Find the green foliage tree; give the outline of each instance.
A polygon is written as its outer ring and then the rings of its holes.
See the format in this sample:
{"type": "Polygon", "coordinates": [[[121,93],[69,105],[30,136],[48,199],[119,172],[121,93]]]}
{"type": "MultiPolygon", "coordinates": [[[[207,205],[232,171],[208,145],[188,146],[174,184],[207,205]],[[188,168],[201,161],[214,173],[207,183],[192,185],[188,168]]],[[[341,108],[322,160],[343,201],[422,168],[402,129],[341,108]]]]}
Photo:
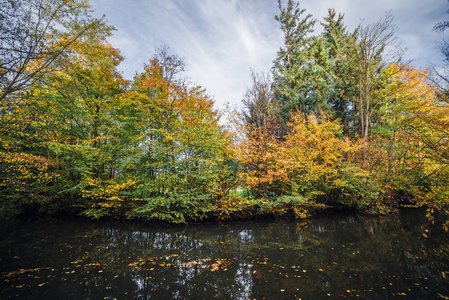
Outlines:
{"type": "MultiPolygon", "coordinates": [[[[60,135],[58,140],[45,143],[57,155],[59,164],[63,168],[60,172],[64,175],[66,186],[64,190],[70,194],[72,206],[75,202],[75,197],[91,199],[95,198],[96,205],[108,207],[119,206],[115,203],[110,205],[108,201],[122,201],[115,191],[108,195],[108,189],[115,190],[114,186],[118,184],[116,176],[119,172],[118,165],[120,149],[117,133],[121,125],[116,117],[121,107],[120,96],[127,84],[116,69],[122,58],[117,50],[102,41],[92,41],[88,43],[76,43],[73,55],[62,65],[63,71],[53,74],[51,79],[52,85],[49,93],[40,95],[46,98],[46,106],[43,111],[52,112],[52,107],[58,108],[53,116],[56,134],[60,135]]],[[[93,206],[89,203],[79,205],[93,206]]]]}
{"type": "Polygon", "coordinates": [[[176,56],[169,54],[167,48],[161,48],[156,55],[145,68],[144,72],[135,77],[130,97],[133,97],[132,109],[139,118],[133,120],[129,127],[137,137],[133,143],[140,148],[128,158],[133,160],[125,169],[127,173],[131,172],[137,175],[138,188],[134,192],[135,197],[144,202],[143,206],[137,208],[132,212],[133,216],[182,222],[188,219],[197,219],[211,216],[216,205],[227,196],[232,185],[230,179],[232,175],[229,163],[231,159],[226,153],[229,138],[218,123],[219,115],[213,107],[213,100],[199,87],[190,87],[181,77],[184,66],[183,60],[176,56]]]}
{"type": "Polygon", "coordinates": [[[48,88],[55,72],[63,68],[63,61],[76,50],[76,43],[86,43],[90,40],[103,39],[111,32],[112,28],[107,26],[103,21],[93,18],[90,14],[90,8],[87,2],[73,1],[8,1],[3,1],[0,16],[2,20],[0,46],[0,100],[0,121],[2,130],[0,132],[0,161],[3,171],[1,177],[2,194],[4,199],[8,199],[6,205],[13,204],[30,205],[37,208],[36,203],[43,203],[56,195],[58,190],[52,188],[57,185],[60,175],[57,171],[57,162],[43,143],[56,138],[55,131],[51,129],[55,110],[44,98],[42,91],[48,88]],[[50,110],[42,110],[46,106],[50,110]]]}
{"type": "Polygon", "coordinates": [[[335,10],[330,9],[327,16],[321,24],[323,28],[322,40],[323,39],[327,50],[328,74],[325,78],[328,101],[330,108],[330,112],[334,119],[339,119],[343,127],[344,134],[347,138],[354,133],[354,129],[350,125],[354,120],[355,115],[354,108],[354,99],[356,94],[355,77],[355,68],[352,61],[356,48],[356,43],[358,31],[356,29],[353,33],[348,32],[343,22],[344,17],[341,13],[337,16],[335,10]]]}
{"type": "Polygon", "coordinates": [[[303,16],[305,9],[301,9],[298,2],[289,0],[284,8],[281,1],[279,1],[280,14],[274,18],[279,22],[284,38],[284,44],[279,51],[273,66],[273,90],[276,101],[279,103],[278,107],[280,116],[285,124],[289,121],[289,113],[298,111],[307,112],[317,109],[315,91],[310,88],[310,78],[313,73],[311,49],[311,44],[313,39],[309,36],[313,31],[313,27],[316,21],[312,19],[310,14],[303,16]]]}

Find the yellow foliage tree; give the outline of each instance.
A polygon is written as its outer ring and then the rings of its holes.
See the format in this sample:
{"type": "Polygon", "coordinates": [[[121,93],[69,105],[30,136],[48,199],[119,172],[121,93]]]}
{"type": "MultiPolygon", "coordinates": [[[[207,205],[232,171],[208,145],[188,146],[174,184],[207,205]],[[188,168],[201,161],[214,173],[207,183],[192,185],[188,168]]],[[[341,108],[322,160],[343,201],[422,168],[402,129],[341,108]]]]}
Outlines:
{"type": "Polygon", "coordinates": [[[389,157],[386,171],[401,176],[402,180],[397,188],[405,187],[412,191],[415,196],[428,203],[432,203],[447,207],[449,192],[448,186],[449,172],[449,147],[448,143],[449,135],[449,108],[446,95],[439,92],[438,87],[428,78],[428,70],[420,70],[410,66],[391,64],[387,71],[391,76],[391,82],[386,86],[385,95],[394,101],[385,103],[385,123],[389,124],[392,129],[387,137],[389,142],[389,157]],[[410,183],[405,185],[404,181],[410,183]]]}

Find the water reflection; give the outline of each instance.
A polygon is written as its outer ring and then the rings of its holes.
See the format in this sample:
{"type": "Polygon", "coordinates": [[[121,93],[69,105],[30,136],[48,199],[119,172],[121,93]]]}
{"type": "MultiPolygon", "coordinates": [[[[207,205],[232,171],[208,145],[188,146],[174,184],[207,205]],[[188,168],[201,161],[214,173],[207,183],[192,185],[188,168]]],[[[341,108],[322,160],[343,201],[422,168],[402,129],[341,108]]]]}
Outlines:
{"type": "Polygon", "coordinates": [[[108,224],[92,222],[69,221],[37,222],[16,225],[13,229],[3,232],[0,244],[0,298],[47,299],[203,299],[315,299],[349,297],[359,297],[367,299],[388,299],[405,296],[410,299],[432,299],[449,296],[448,282],[449,272],[449,238],[438,225],[428,224],[421,211],[406,211],[397,216],[381,217],[329,216],[304,222],[291,221],[243,222],[181,226],[157,226],[153,224],[117,223],[108,224]],[[430,228],[427,239],[422,236],[423,228],[430,228]]]}

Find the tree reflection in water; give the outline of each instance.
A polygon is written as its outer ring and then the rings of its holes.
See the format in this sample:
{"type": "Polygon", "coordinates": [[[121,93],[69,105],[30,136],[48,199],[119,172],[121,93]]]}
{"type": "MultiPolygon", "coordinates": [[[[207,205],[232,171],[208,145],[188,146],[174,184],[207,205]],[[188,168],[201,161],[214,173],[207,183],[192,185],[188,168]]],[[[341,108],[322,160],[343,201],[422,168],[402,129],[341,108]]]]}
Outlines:
{"type": "Polygon", "coordinates": [[[253,221],[182,226],[169,226],[129,223],[103,223],[71,221],[35,222],[17,225],[10,230],[3,231],[0,250],[1,282],[0,298],[18,297],[26,299],[185,299],[274,299],[314,299],[348,297],[358,297],[372,299],[388,299],[400,296],[416,299],[435,299],[442,296],[449,296],[448,280],[449,274],[449,238],[439,225],[431,225],[424,217],[422,211],[402,211],[399,216],[371,217],[349,216],[328,216],[307,221],[253,221]],[[422,234],[424,229],[429,229],[427,240],[422,234]]]}

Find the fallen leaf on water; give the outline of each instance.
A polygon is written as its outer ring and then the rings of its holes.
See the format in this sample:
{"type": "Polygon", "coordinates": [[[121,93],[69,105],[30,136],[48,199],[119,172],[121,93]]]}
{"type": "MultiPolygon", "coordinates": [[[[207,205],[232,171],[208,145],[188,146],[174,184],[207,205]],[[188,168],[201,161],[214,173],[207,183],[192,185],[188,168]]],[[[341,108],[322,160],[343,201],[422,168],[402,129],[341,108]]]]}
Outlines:
{"type": "Polygon", "coordinates": [[[437,293],[438,296],[443,299],[448,300],[449,300],[449,297],[443,295],[439,293],[437,293]]]}

